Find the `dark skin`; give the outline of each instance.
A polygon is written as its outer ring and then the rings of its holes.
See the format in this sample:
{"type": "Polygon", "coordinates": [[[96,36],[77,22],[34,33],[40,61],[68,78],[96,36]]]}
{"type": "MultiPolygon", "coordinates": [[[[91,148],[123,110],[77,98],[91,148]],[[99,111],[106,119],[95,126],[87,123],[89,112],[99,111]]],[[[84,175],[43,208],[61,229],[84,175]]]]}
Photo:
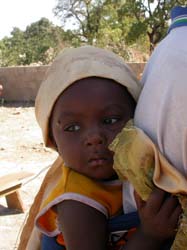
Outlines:
{"type": "MultiPolygon", "coordinates": [[[[135,102],[128,92],[126,88],[109,79],[92,77],[84,79],[78,81],[68,88],[58,99],[53,110],[51,120],[51,128],[54,142],[60,155],[62,156],[67,166],[80,173],[96,180],[109,180],[117,178],[116,174],[113,168],[113,153],[107,148],[117,134],[124,126],[129,119],[133,117],[135,106],[135,102]]],[[[99,250],[107,249],[107,241],[108,237],[107,224],[107,219],[105,215],[93,208],[77,201],[68,200],[61,203],[57,206],[58,218],[61,225],[66,244],[68,250],[99,250]]]]}
{"type": "Polygon", "coordinates": [[[124,249],[129,250],[136,249],[140,249],[149,250],[147,249],[156,250],[162,250],[171,248],[163,247],[167,245],[168,241],[172,242],[176,234],[176,230],[178,225],[178,220],[180,215],[182,211],[181,207],[176,197],[167,194],[162,190],[156,187],[151,194],[147,202],[143,201],[138,195],[139,194],[135,193],[135,197],[140,218],[141,224],[137,231],[133,236],[124,249]]]}
{"type": "Polygon", "coordinates": [[[104,180],[111,179],[116,176],[116,174],[113,168],[113,153],[107,148],[117,134],[119,133],[129,119],[133,117],[135,107],[135,103],[131,95],[127,92],[126,88],[109,79],[90,77],[78,81],[65,90],[58,99],[55,105],[52,113],[51,122],[52,133],[57,149],[67,166],[88,177],[98,180],[104,180]]]}
{"type": "MultiPolygon", "coordinates": [[[[54,106],[50,122],[52,139],[67,166],[80,173],[96,180],[110,180],[116,178],[116,174],[113,168],[113,153],[107,148],[117,134],[123,128],[127,121],[133,117],[135,106],[135,102],[128,92],[126,88],[109,79],[91,77],[77,81],[61,94],[54,106]]],[[[108,232],[107,227],[107,219],[104,214],[91,207],[77,201],[71,200],[66,200],[57,205],[58,218],[66,244],[67,250],[102,250],[107,249],[108,232]]],[[[163,198],[163,192],[156,189],[145,204],[136,194],[137,203],[141,221],[141,226],[136,233],[124,248],[128,250],[135,249],[150,249],[154,250],[161,249],[161,245],[168,239],[174,236],[179,213],[178,204],[172,202],[166,202],[163,198]],[[174,215],[170,217],[166,216],[169,210],[174,215]],[[159,224],[163,230],[160,230],[159,224]]]]}

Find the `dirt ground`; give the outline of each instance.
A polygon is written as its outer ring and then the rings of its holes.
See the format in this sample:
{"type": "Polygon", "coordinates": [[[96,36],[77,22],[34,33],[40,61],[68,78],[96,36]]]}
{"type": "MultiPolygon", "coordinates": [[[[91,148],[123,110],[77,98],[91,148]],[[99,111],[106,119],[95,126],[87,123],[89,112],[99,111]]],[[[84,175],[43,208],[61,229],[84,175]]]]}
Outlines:
{"type": "Polygon", "coordinates": [[[26,179],[22,186],[20,194],[25,207],[25,213],[20,213],[15,210],[7,208],[5,197],[0,197],[0,250],[13,250],[17,249],[20,234],[28,214],[29,209],[38,190],[44,176],[51,163],[56,159],[56,153],[51,150],[44,147],[41,132],[36,122],[34,112],[33,104],[29,103],[10,103],[12,104],[0,105],[0,176],[2,176],[11,173],[22,171],[28,171],[33,173],[34,175],[28,179],[26,179]]]}

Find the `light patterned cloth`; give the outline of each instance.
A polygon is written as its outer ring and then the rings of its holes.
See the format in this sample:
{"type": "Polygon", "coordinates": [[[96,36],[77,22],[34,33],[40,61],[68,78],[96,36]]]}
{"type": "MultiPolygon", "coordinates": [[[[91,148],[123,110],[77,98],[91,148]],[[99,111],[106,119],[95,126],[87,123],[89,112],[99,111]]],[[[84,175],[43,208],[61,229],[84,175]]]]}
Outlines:
{"type": "Polygon", "coordinates": [[[22,231],[18,248],[18,250],[40,250],[41,248],[40,246],[41,234],[38,230],[34,225],[36,216],[37,215],[41,205],[42,201],[45,200],[48,194],[55,186],[61,176],[61,168],[62,160],[59,156],[49,170],[46,175],[37,194],[31,207],[29,213],[26,223],[22,231]]]}
{"type": "MultiPolygon", "coordinates": [[[[80,79],[93,76],[111,79],[126,87],[131,95],[137,100],[141,90],[141,85],[131,70],[126,64],[122,58],[107,50],[90,46],[85,46],[85,47],[66,49],[55,59],[47,73],[46,77],[40,87],[36,100],[36,117],[42,131],[45,145],[54,149],[54,147],[49,138],[48,130],[49,120],[53,106],[58,97],[65,89],[76,81],[80,79]]],[[[62,159],[59,157],[55,163],[51,167],[45,178],[30,210],[29,216],[22,232],[19,245],[18,250],[40,250],[40,239],[41,235],[34,225],[34,221],[41,207],[42,203],[57,183],[61,175],[61,171],[62,159]]]]}

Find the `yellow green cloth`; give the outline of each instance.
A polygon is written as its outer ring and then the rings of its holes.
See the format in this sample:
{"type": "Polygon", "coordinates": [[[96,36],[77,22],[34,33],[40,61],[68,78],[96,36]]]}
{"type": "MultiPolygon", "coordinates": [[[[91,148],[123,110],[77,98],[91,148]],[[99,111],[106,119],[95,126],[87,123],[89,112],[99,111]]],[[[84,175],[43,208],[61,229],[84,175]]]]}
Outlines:
{"type": "Polygon", "coordinates": [[[123,129],[121,133],[119,133],[113,142],[110,146],[110,149],[115,152],[114,157],[114,163],[115,169],[121,179],[124,180],[128,179],[132,184],[137,192],[143,200],[147,200],[152,190],[154,185],[170,193],[177,195],[181,204],[183,210],[183,214],[180,220],[178,231],[171,249],[174,250],[182,250],[186,249],[187,243],[187,179],[167,161],[147,135],[140,129],[136,128],[132,126],[128,126],[123,129]]]}

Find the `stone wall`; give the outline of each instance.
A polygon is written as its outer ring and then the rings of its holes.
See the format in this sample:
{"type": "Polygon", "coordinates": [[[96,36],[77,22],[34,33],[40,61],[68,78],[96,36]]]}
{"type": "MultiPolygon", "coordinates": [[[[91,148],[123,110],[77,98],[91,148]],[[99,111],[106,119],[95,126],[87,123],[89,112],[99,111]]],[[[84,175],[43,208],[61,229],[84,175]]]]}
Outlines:
{"type": "MultiPolygon", "coordinates": [[[[10,67],[0,68],[0,83],[3,87],[3,93],[1,97],[0,98],[2,98],[6,101],[34,101],[39,87],[43,79],[44,79],[45,73],[49,66],[28,66],[24,67],[10,67]]],[[[145,64],[137,63],[129,63],[129,65],[136,74],[139,79],[140,79],[142,72],[144,68],[145,64]]]]}

